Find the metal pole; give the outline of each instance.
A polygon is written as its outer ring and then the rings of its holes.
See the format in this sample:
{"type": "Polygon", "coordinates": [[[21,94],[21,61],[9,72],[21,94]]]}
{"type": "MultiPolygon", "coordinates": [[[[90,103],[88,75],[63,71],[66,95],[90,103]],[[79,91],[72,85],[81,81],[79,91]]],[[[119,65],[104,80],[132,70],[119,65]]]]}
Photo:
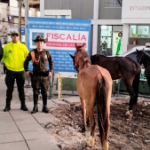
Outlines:
{"type": "Polygon", "coordinates": [[[58,73],[58,99],[60,99],[61,98],[60,93],[60,75],[58,73]]]}
{"type": "Polygon", "coordinates": [[[29,15],[29,4],[28,0],[24,0],[25,4],[25,44],[27,47],[27,42],[28,38],[26,37],[28,37],[27,26],[27,18],[29,15]]]}
{"type": "Polygon", "coordinates": [[[20,0],[18,1],[19,9],[19,15],[18,26],[18,30],[20,37],[19,36],[21,42],[21,10],[22,4],[22,0],[20,0]]]}

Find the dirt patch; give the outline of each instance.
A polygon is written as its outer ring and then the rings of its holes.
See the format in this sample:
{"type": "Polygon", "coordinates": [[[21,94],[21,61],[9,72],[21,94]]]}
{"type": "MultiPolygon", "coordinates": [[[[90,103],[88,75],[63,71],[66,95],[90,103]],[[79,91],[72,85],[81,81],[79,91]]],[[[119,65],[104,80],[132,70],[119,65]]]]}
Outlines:
{"type": "MultiPolygon", "coordinates": [[[[127,117],[125,115],[125,108],[127,107],[127,103],[120,103],[120,101],[115,101],[115,102],[111,104],[111,114],[110,118],[111,126],[109,137],[109,142],[110,150],[150,150],[150,103],[143,101],[139,103],[134,111],[134,116],[132,120],[133,121],[129,121],[127,117]]],[[[59,146],[61,150],[96,150],[101,149],[101,146],[99,138],[99,132],[97,127],[96,126],[95,139],[96,139],[95,146],[92,148],[88,147],[86,144],[90,134],[90,127],[87,127],[87,131],[85,133],[81,133],[82,118],[81,111],[81,106],[79,105],[65,106],[63,105],[56,109],[51,112],[54,116],[60,119],[61,121],[59,125],[54,125],[49,123],[43,126],[51,136],[52,136],[54,140],[59,146]]],[[[96,117],[96,110],[95,112],[95,119],[96,117]]]]}

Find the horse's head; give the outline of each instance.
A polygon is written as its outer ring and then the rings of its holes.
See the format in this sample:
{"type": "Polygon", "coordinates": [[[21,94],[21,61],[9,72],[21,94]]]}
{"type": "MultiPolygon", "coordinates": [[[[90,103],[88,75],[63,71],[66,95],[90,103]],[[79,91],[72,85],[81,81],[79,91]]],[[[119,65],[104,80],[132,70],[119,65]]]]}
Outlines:
{"type": "Polygon", "coordinates": [[[80,46],[75,43],[75,47],[76,49],[74,59],[74,68],[78,71],[79,71],[79,67],[82,67],[84,63],[89,62],[90,64],[90,58],[89,58],[87,53],[85,49],[86,49],[86,45],[85,42],[82,46],[81,44],[80,46]]]}
{"type": "MultiPolygon", "coordinates": [[[[75,56],[74,56],[70,54],[69,54],[73,61],[73,67],[75,64],[75,56]]],[[[79,71],[75,68],[77,72],[79,71]]]]}
{"type": "Polygon", "coordinates": [[[136,55],[137,59],[137,62],[140,64],[142,64],[142,60],[145,53],[145,52],[144,48],[143,50],[140,50],[136,49],[137,57],[136,55]]]}

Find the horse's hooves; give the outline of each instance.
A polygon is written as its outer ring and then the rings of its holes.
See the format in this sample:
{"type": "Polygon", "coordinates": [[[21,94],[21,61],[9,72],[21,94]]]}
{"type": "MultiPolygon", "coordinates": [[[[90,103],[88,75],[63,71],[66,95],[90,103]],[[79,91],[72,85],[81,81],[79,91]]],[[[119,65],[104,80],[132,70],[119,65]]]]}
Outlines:
{"type": "Polygon", "coordinates": [[[128,107],[127,105],[126,110],[129,111],[129,106],[128,107]]]}
{"type": "Polygon", "coordinates": [[[127,117],[128,115],[130,122],[132,119],[133,115],[133,111],[132,110],[128,110],[125,114],[127,117]]]}
{"type": "Polygon", "coordinates": [[[109,150],[109,147],[108,142],[104,142],[104,144],[102,148],[102,150],[109,150]]]}
{"type": "Polygon", "coordinates": [[[83,126],[82,128],[82,132],[83,134],[86,130],[85,126],[83,126]]]}
{"type": "Polygon", "coordinates": [[[91,135],[88,141],[87,140],[87,144],[90,148],[91,147],[95,145],[95,140],[91,135]]]}

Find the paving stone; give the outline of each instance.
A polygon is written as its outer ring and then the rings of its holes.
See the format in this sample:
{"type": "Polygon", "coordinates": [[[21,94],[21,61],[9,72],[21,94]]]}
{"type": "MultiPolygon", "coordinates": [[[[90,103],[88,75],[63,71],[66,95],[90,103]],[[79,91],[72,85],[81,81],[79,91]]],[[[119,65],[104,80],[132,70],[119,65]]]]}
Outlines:
{"type": "Polygon", "coordinates": [[[34,116],[39,123],[41,124],[45,124],[51,122],[51,123],[56,125],[61,121],[59,119],[55,117],[51,114],[49,114],[51,113],[47,114],[47,116],[37,116],[39,115],[35,116],[34,116]]]}
{"type": "Polygon", "coordinates": [[[19,109],[14,109],[8,112],[10,112],[10,113],[13,117],[16,116],[28,116],[30,113],[27,111],[23,111],[19,109]]]}
{"type": "MultiPolygon", "coordinates": [[[[20,109],[20,101],[18,105],[18,103],[14,104],[13,103],[11,107],[12,111],[14,110],[18,110],[23,111],[21,110],[20,109]]],[[[34,108],[33,107],[33,102],[26,102],[26,105],[28,109],[34,108]]]]}
{"type": "Polygon", "coordinates": [[[29,150],[25,142],[13,142],[15,143],[10,143],[0,144],[0,149],[3,150],[29,150]]]}
{"type": "Polygon", "coordinates": [[[26,118],[30,119],[31,118],[32,120],[33,116],[29,113],[24,115],[23,114],[19,115],[13,115],[12,117],[14,120],[22,118],[26,118]]]}
{"type": "MultiPolygon", "coordinates": [[[[49,99],[48,101],[47,99],[47,107],[50,108],[55,108],[59,107],[55,102],[54,104],[53,99],[49,99]]],[[[42,107],[43,103],[42,101],[41,101],[38,102],[41,104],[42,107]]]]}
{"type": "Polygon", "coordinates": [[[10,116],[9,112],[5,112],[3,111],[4,107],[0,108],[0,116],[10,116]]]}
{"type": "Polygon", "coordinates": [[[0,135],[3,134],[15,133],[19,133],[19,131],[17,127],[15,126],[17,125],[11,125],[7,126],[3,125],[5,126],[0,126],[0,135]]]}
{"type": "Polygon", "coordinates": [[[38,122],[32,117],[24,117],[20,118],[15,118],[15,122],[17,125],[21,124],[25,125],[30,124],[36,124],[38,122]]]}
{"type": "Polygon", "coordinates": [[[52,101],[57,104],[60,105],[58,104],[63,105],[69,105],[71,104],[67,103],[61,99],[53,99],[52,101]]]}
{"type": "Polygon", "coordinates": [[[13,120],[11,120],[13,119],[9,117],[5,117],[5,119],[3,116],[3,120],[1,116],[0,123],[0,127],[7,126],[15,126],[15,124],[13,120]]]}
{"type": "Polygon", "coordinates": [[[36,124],[31,124],[21,125],[23,124],[18,125],[19,128],[21,132],[25,132],[36,131],[45,131],[38,123],[36,124]]]}
{"type": "Polygon", "coordinates": [[[60,148],[58,148],[58,146],[54,143],[49,140],[50,139],[46,139],[40,140],[39,139],[37,140],[27,141],[27,142],[29,146],[30,150],[60,150],[60,148]]]}
{"type": "Polygon", "coordinates": [[[64,98],[64,101],[69,103],[72,104],[79,103],[80,101],[80,100],[79,96],[71,96],[73,97],[68,97],[64,98]]]}
{"type": "Polygon", "coordinates": [[[10,115],[6,116],[2,116],[1,114],[0,119],[0,121],[7,120],[7,119],[13,121],[12,117],[10,115]]]}
{"type": "Polygon", "coordinates": [[[50,138],[49,134],[45,131],[31,131],[29,132],[22,132],[23,136],[26,140],[30,140],[39,139],[50,138]]]}
{"type": "Polygon", "coordinates": [[[11,133],[9,134],[1,134],[0,137],[0,143],[5,143],[12,142],[16,142],[23,141],[24,140],[21,134],[19,133],[11,133]]]}

